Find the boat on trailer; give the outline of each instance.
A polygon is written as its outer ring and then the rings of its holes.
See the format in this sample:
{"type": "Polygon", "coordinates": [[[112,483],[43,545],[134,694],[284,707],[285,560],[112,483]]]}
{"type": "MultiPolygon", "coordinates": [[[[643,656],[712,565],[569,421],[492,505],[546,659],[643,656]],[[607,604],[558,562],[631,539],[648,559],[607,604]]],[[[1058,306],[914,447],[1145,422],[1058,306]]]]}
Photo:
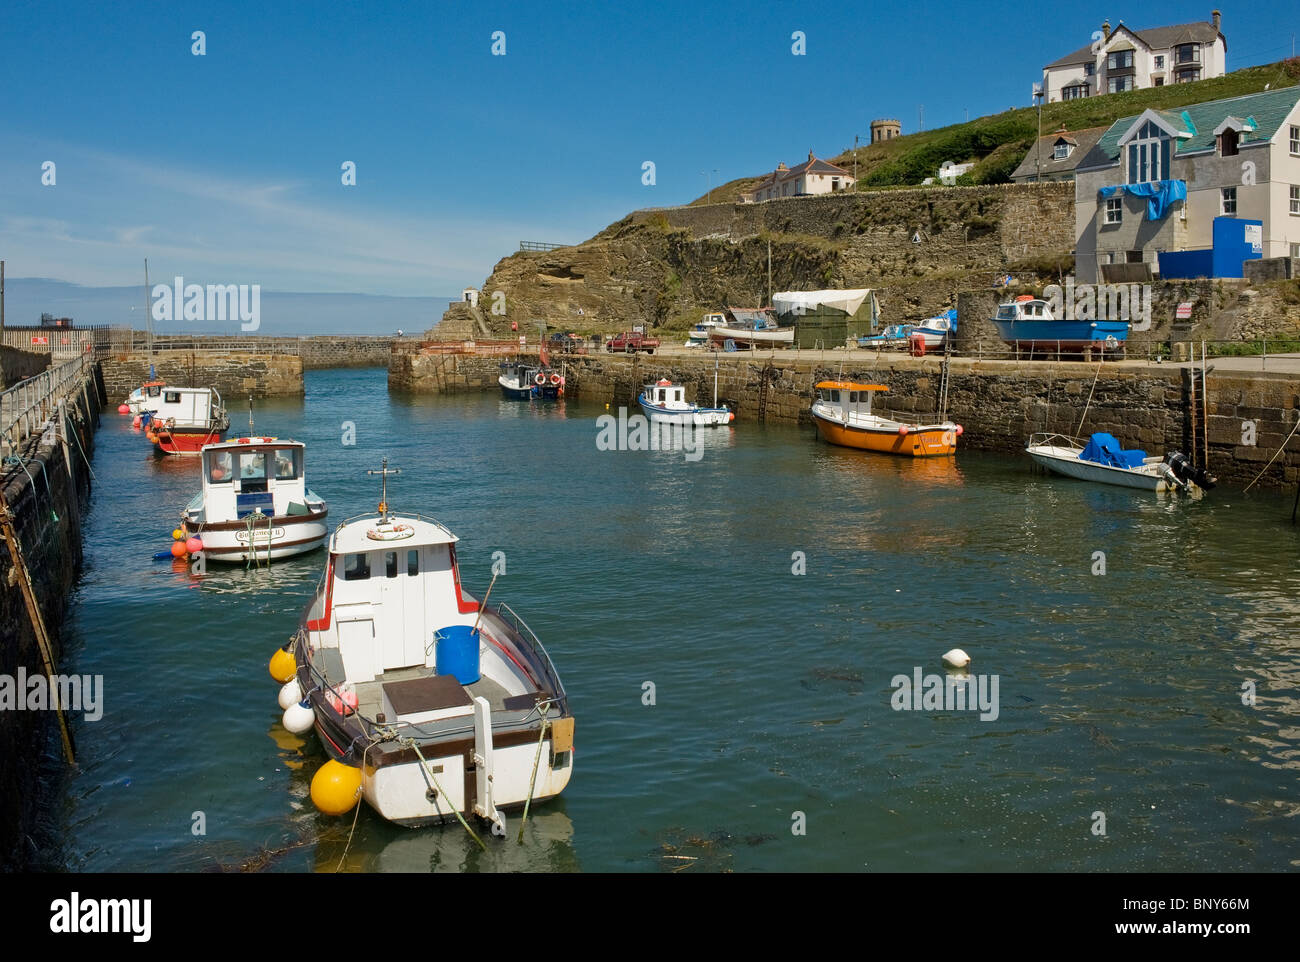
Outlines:
{"type": "Polygon", "coordinates": [[[1020,295],[1013,301],[999,305],[992,321],[1003,341],[1016,348],[1017,352],[1072,352],[1123,355],[1129,329],[1128,322],[1056,319],[1048,301],[1028,295],[1020,295]]]}
{"type": "Polygon", "coordinates": [[[1203,469],[1195,469],[1185,456],[1175,450],[1163,457],[1149,456],[1144,450],[1123,449],[1119,441],[1110,433],[1096,432],[1086,441],[1057,434],[1043,433],[1031,435],[1025,451],[1035,462],[1053,472],[1071,478],[1156,492],[1176,491],[1197,496],[1214,487],[1217,481],[1203,469]]]}
{"type": "Polygon", "coordinates": [[[888,386],[844,381],[823,381],[816,385],[816,394],[810,412],[822,438],[832,444],[877,452],[920,457],[947,455],[955,453],[958,438],[963,432],[962,426],[950,421],[926,424],[903,422],[872,413],[872,398],[876,393],[888,391],[888,386]]]}
{"type": "Polygon", "coordinates": [[[184,539],[199,538],[203,554],[208,560],[225,562],[272,561],[319,549],[327,537],[327,503],[307,487],[305,476],[305,443],[262,436],[250,436],[205,446],[202,450],[202,487],[182,512],[184,539]]]}
{"type": "MultiPolygon", "coordinates": [[[[291,712],[309,709],[308,726],[314,727],[337,772],[360,779],[357,791],[380,816],[399,825],[416,826],[475,816],[492,824],[494,834],[504,835],[505,811],[556,797],[572,775],[574,718],[557,671],[539,639],[507,605],[481,601],[462,587],[456,554],[457,537],[434,518],[388,512],[386,486],[391,469],[382,467],[384,490],[377,514],[345,520],[331,535],[324,575],[297,635],[284,650],[293,657],[293,675],[280,695],[288,728],[291,712]]],[[[313,780],[313,799],[317,798],[317,777],[329,782],[328,761],[313,780]]]]}
{"type": "Polygon", "coordinates": [[[224,405],[218,392],[211,388],[163,387],[162,400],[154,410],[141,415],[146,436],[161,452],[171,455],[199,455],[204,446],[220,442],[229,426],[229,419],[224,405]]]}

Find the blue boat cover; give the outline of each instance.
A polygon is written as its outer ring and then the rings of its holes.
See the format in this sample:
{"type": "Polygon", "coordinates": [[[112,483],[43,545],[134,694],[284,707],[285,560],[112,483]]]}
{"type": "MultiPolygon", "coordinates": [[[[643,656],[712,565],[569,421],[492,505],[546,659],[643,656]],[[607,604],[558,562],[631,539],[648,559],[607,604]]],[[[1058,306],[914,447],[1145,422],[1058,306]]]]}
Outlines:
{"type": "Polygon", "coordinates": [[[1079,456],[1079,460],[1085,460],[1113,467],[1127,469],[1141,466],[1147,456],[1144,450],[1123,450],[1117,439],[1109,433],[1099,432],[1091,435],[1089,442],[1079,456]]]}

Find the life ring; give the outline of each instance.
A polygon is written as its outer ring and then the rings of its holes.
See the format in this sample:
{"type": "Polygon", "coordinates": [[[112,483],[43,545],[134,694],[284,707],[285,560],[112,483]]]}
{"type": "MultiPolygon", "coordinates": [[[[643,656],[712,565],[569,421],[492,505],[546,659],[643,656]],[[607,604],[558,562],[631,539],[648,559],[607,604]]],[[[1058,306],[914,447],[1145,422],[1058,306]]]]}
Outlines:
{"type": "Polygon", "coordinates": [[[367,537],[372,540],[383,541],[390,541],[401,540],[412,537],[414,533],[414,528],[408,524],[398,523],[385,528],[372,528],[367,531],[367,537]]]}
{"type": "Polygon", "coordinates": [[[544,384],[546,380],[546,376],[540,372],[535,375],[534,381],[539,386],[544,384]]]}
{"type": "Polygon", "coordinates": [[[561,383],[561,379],[558,374],[552,373],[550,376],[550,381],[551,385],[556,386],[561,383]]]}

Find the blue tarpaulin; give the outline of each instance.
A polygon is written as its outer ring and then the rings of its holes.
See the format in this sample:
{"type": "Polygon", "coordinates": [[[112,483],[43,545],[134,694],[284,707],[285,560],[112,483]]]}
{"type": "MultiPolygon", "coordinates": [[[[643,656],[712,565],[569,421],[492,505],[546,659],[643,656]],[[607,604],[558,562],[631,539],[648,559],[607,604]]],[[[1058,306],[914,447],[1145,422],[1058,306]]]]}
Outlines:
{"type": "Polygon", "coordinates": [[[1162,219],[1172,203],[1178,200],[1186,200],[1187,195],[1186,184],[1184,180],[1164,180],[1151,182],[1110,186],[1099,189],[1099,196],[1104,199],[1109,197],[1121,190],[1134,196],[1148,199],[1147,212],[1147,219],[1153,221],[1162,219]]]}
{"type": "Polygon", "coordinates": [[[1123,450],[1118,440],[1109,433],[1099,432],[1092,434],[1088,444],[1080,454],[1079,459],[1119,468],[1130,468],[1142,466],[1146,455],[1144,450],[1123,450]]]}

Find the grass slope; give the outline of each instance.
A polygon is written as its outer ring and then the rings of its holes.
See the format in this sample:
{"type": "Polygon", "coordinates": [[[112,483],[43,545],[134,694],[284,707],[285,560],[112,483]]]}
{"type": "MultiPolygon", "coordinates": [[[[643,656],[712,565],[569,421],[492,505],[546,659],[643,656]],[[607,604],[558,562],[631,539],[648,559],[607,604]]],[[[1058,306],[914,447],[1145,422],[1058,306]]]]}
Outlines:
{"type": "MultiPolygon", "coordinates": [[[[944,161],[977,163],[967,183],[1008,183],[1010,175],[1033,144],[1038,132],[1038,110],[1028,106],[941,128],[909,134],[884,143],[862,146],[857,149],[858,191],[919,184],[927,177],[933,177],[944,161]]],[[[1194,104],[1294,85],[1300,81],[1300,57],[1271,64],[1244,68],[1219,78],[1048,104],[1042,107],[1042,130],[1047,133],[1063,125],[1072,130],[1111,124],[1121,117],[1137,114],[1148,108],[1175,109],[1194,104]]],[[[738,202],[740,193],[753,186],[759,178],[746,176],[712,189],[712,202],[738,202]]],[[[845,150],[831,161],[852,171],[855,151],[845,150]]],[[[691,206],[706,203],[704,195],[691,202],[691,206]]]]}

